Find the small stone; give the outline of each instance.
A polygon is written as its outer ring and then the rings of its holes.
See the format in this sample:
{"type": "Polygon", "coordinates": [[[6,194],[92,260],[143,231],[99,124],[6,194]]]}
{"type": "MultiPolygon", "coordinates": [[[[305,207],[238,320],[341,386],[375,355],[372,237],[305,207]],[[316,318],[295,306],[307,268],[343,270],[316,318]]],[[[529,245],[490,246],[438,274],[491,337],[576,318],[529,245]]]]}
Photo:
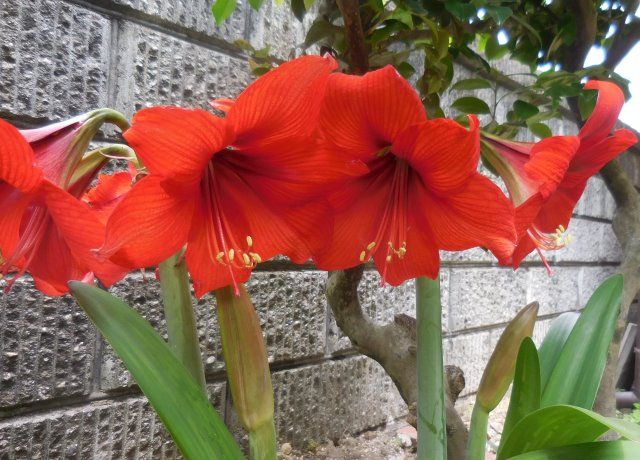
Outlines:
{"type": "Polygon", "coordinates": [[[281,445],[281,453],[284,455],[290,455],[292,452],[292,447],[290,443],[285,443],[281,445]]]}
{"type": "Polygon", "coordinates": [[[407,449],[412,448],[412,440],[410,436],[404,433],[398,433],[398,438],[402,447],[407,449]]]}

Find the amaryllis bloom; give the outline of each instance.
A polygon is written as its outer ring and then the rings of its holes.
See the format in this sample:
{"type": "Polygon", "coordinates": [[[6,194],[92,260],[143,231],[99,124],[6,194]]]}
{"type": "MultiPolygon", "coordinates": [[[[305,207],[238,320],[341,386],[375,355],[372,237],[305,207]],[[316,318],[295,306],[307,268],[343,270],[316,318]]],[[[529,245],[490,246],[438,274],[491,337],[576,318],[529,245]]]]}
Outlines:
{"type": "Polygon", "coordinates": [[[362,77],[334,74],[330,77],[321,113],[321,127],[325,148],[337,158],[362,161],[367,167],[366,171],[334,187],[329,199],[335,209],[333,234],[330,246],[314,255],[319,268],[329,270],[349,268],[373,259],[384,281],[395,286],[410,278],[421,276],[436,277],[439,270],[439,250],[462,250],[478,246],[490,249],[500,258],[506,258],[513,249],[516,234],[513,219],[513,207],[497,186],[477,172],[479,157],[479,136],[478,119],[469,117],[469,129],[447,118],[428,120],[417,92],[389,65],[362,77]]]}
{"type": "Polygon", "coordinates": [[[120,171],[113,174],[100,174],[95,185],[84,194],[82,200],[88,204],[102,223],[106,225],[113,212],[116,207],[124,198],[131,189],[137,175],[136,169],[131,164],[127,171],[120,171]]]}
{"type": "Polygon", "coordinates": [[[78,199],[84,192],[97,173],[97,169],[81,167],[83,155],[89,143],[105,120],[126,126],[126,121],[119,113],[104,109],[96,111],[39,129],[19,131],[7,122],[0,121],[0,278],[14,271],[15,275],[8,283],[7,290],[18,277],[27,272],[31,274],[38,289],[48,295],[56,296],[68,292],[67,281],[89,279],[95,275],[107,286],[123,277],[127,270],[110,262],[98,261],[91,250],[103,243],[105,227],[85,204],[78,199]]]}
{"type": "Polygon", "coordinates": [[[599,90],[596,106],[593,112],[577,136],[557,136],[544,139],[536,143],[527,143],[511,141],[489,136],[484,140],[490,148],[485,157],[503,179],[516,209],[516,227],[518,231],[518,244],[511,258],[505,262],[517,269],[523,258],[536,249],[547,267],[546,260],[541,250],[553,250],[562,248],[570,242],[570,236],[566,232],[573,211],[585,188],[588,179],[595,174],[607,163],[638,141],[636,137],[630,130],[620,129],[610,135],[624,101],[623,93],[617,85],[602,81],[589,81],[584,88],[599,90]]]}
{"type": "Polygon", "coordinates": [[[105,246],[99,251],[101,255],[132,268],[148,267],[159,263],[186,245],[186,262],[193,279],[197,297],[217,288],[245,281],[258,263],[282,252],[296,262],[308,261],[312,247],[321,244],[326,235],[318,205],[303,204],[317,184],[324,181],[334,166],[322,161],[312,135],[316,129],[319,109],[328,76],[337,66],[331,57],[306,56],[284,64],[255,81],[227,109],[226,118],[220,118],[206,111],[171,107],[158,107],[141,110],[134,116],[131,129],[124,134],[150,174],[136,183],[131,191],[116,208],[108,224],[105,246]]]}

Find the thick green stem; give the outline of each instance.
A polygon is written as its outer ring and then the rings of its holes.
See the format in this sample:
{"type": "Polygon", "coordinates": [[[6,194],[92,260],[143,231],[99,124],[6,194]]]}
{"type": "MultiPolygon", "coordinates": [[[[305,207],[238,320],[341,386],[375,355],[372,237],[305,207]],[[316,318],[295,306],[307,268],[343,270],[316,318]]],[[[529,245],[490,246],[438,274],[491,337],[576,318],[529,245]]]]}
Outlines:
{"type": "Polygon", "coordinates": [[[276,432],[273,420],[272,420],[249,432],[250,460],[271,460],[277,458],[276,432]]]}
{"type": "Polygon", "coordinates": [[[200,350],[195,317],[192,302],[187,271],[181,251],[160,264],[160,282],[169,341],[170,346],[176,355],[189,371],[202,390],[206,393],[204,370],[200,350]]]}
{"type": "Polygon", "coordinates": [[[440,299],[440,286],[439,277],[435,280],[422,277],[416,278],[417,338],[418,398],[417,410],[418,416],[418,460],[441,460],[446,459],[447,446],[446,439],[445,394],[441,320],[442,310],[440,299]]]}
{"type": "Polygon", "coordinates": [[[484,460],[487,435],[487,432],[489,413],[483,409],[480,405],[476,403],[473,410],[471,420],[469,437],[468,460],[484,460]]]}

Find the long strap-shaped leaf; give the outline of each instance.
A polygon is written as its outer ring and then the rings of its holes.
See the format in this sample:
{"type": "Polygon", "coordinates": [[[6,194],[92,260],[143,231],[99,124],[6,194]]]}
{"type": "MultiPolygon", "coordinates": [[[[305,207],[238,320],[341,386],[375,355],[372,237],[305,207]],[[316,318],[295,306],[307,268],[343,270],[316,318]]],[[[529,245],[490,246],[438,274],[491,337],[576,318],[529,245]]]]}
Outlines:
{"type": "Polygon", "coordinates": [[[630,422],[619,419],[605,417],[591,411],[579,407],[559,405],[543,408],[528,415],[516,425],[506,439],[502,441],[497,460],[507,459],[520,454],[537,450],[595,441],[603,434],[610,430],[614,430],[623,437],[633,441],[640,441],[640,426],[630,422]]]}
{"type": "Polygon", "coordinates": [[[569,459],[594,460],[611,460],[636,459],[640,458],[640,443],[632,441],[607,441],[605,442],[596,442],[577,444],[556,448],[547,449],[530,452],[512,457],[509,460],[565,460],[569,459]]]}
{"type": "Polygon", "coordinates": [[[69,282],[70,289],[77,301],[108,341],[125,364],[157,413],[183,454],[188,459],[243,459],[242,455],[237,445],[219,416],[188,371],[179,361],[166,343],[145,319],[119,299],[100,289],[80,282],[69,282]]]}
{"type": "Polygon", "coordinates": [[[574,312],[566,312],[556,318],[552,323],[540,346],[538,352],[540,367],[540,372],[541,390],[544,391],[549,378],[555,367],[567,340],[581,314],[574,312]]]}
{"type": "Polygon", "coordinates": [[[561,352],[542,394],[541,407],[563,404],[578,406],[587,409],[592,408],[604,369],[619,309],[623,286],[623,275],[614,275],[603,282],[592,295],[572,330],[561,352]]]}

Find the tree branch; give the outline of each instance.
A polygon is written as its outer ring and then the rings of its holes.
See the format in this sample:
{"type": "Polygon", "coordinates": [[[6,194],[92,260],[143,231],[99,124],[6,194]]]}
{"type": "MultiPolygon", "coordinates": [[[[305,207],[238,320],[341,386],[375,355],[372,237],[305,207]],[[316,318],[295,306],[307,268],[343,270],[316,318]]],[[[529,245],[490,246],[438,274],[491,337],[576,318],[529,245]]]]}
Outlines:
{"type": "MultiPolygon", "coordinates": [[[[326,295],[337,324],[342,331],[348,336],[359,351],[380,363],[391,378],[409,407],[414,406],[417,400],[416,344],[416,330],[415,319],[405,315],[397,315],[393,323],[382,325],[377,324],[363,312],[358,296],[358,288],[363,272],[363,265],[348,270],[331,272],[327,280],[326,295]]],[[[447,387],[446,410],[447,414],[448,458],[455,460],[464,458],[468,433],[464,423],[454,408],[454,403],[464,386],[464,378],[460,369],[454,366],[446,366],[445,382],[447,387]]]]}
{"type": "Polygon", "coordinates": [[[597,31],[597,12],[592,0],[566,0],[566,6],[571,12],[575,20],[577,34],[571,45],[567,45],[564,55],[564,67],[566,71],[573,72],[582,69],[585,59],[595,40],[597,31]]]}
{"type": "Polygon", "coordinates": [[[616,35],[611,45],[607,51],[605,60],[603,64],[608,69],[614,70],[620,62],[628,53],[640,40],[640,21],[637,20],[627,25],[619,24],[620,30],[616,35]]]}
{"type": "Polygon", "coordinates": [[[337,4],[343,17],[346,31],[348,48],[348,53],[350,57],[350,72],[357,75],[362,75],[369,70],[369,65],[368,54],[359,8],[359,0],[337,0],[337,4]]]}

